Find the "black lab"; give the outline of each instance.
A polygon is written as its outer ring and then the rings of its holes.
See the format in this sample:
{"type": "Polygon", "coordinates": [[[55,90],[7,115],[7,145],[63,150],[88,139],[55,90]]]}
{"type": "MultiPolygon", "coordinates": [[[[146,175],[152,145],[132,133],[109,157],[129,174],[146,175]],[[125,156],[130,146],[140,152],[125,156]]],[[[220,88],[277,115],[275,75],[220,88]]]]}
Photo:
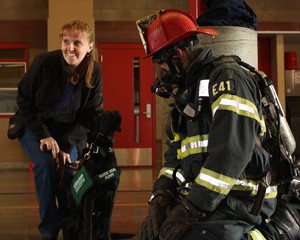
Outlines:
{"type": "Polygon", "coordinates": [[[67,195],[68,201],[68,205],[63,214],[62,223],[63,236],[64,240],[94,240],[96,239],[111,240],[111,235],[110,231],[111,219],[115,196],[119,183],[119,177],[120,171],[117,167],[117,160],[114,153],[113,147],[114,141],[113,137],[116,131],[120,131],[120,127],[122,119],[119,111],[107,111],[101,110],[95,114],[91,121],[90,131],[87,136],[87,141],[90,147],[84,150],[83,162],[74,177],[67,195]]]}

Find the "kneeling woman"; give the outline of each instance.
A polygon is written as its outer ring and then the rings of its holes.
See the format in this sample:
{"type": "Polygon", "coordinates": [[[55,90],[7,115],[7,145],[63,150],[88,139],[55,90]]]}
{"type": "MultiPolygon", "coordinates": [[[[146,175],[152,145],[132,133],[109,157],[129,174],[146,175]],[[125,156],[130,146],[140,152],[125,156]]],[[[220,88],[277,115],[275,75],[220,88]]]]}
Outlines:
{"type": "Polygon", "coordinates": [[[25,123],[26,128],[25,132],[19,139],[20,144],[34,165],[34,177],[41,221],[39,225],[39,229],[42,239],[56,239],[61,227],[61,215],[65,204],[67,188],[73,175],[72,170],[64,173],[64,187],[59,189],[59,173],[56,169],[56,159],[60,158],[68,162],[76,162],[78,150],[85,144],[86,134],[88,130],[84,123],[93,112],[102,108],[102,90],[101,67],[94,61],[93,46],[93,33],[91,29],[86,23],[77,20],[64,25],[60,31],[61,49],[36,56],[20,83],[18,89],[17,101],[20,115],[25,123]]]}

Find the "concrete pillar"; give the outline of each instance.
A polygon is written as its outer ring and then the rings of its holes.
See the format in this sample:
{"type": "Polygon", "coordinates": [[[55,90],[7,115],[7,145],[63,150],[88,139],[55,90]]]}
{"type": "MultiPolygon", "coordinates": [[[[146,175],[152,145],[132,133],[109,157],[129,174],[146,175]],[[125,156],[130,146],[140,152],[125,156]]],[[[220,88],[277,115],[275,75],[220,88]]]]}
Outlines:
{"type": "Polygon", "coordinates": [[[61,28],[64,24],[73,20],[80,20],[86,22],[91,28],[94,32],[95,27],[93,11],[93,0],[49,0],[48,3],[49,4],[48,9],[49,13],[48,14],[48,51],[56,50],[61,48],[61,42],[59,36],[59,32],[61,28]]]}
{"type": "Polygon", "coordinates": [[[232,26],[214,26],[210,27],[218,31],[218,36],[213,37],[209,35],[202,34],[198,34],[198,36],[200,43],[203,47],[210,46],[214,51],[216,56],[223,55],[231,55],[233,54],[238,56],[245,62],[251,65],[256,68],[258,67],[258,61],[257,38],[257,32],[249,28],[232,26]]]}
{"type": "MultiPolygon", "coordinates": [[[[198,36],[200,43],[203,47],[210,46],[214,51],[216,56],[223,55],[236,55],[240,57],[243,61],[249,64],[257,69],[258,65],[257,39],[257,35],[256,31],[249,28],[230,26],[213,26],[213,28],[218,31],[219,35],[213,38],[212,36],[203,34],[198,34],[198,36]]],[[[167,121],[167,117],[170,110],[169,104],[174,100],[170,99],[161,99],[162,119],[162,132],[163,130],[162,139],[162,163],[165,163],[164,154],[168,148],[166,144],[167,137],[165,133],[165,128],[167,121]]]]}

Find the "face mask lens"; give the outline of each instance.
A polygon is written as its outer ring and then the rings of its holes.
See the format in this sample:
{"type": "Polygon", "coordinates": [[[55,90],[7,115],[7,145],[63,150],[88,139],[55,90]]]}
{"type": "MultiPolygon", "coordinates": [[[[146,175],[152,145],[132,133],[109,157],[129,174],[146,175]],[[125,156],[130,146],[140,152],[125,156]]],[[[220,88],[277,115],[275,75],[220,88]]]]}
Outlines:
{"type": "Polygon", "coordinates": [[[166,84],[171,84],[173,80],[173,76],[172,76],[171,72],[168,71],[164,69],[161,69],[161,81],[166,84]]]}

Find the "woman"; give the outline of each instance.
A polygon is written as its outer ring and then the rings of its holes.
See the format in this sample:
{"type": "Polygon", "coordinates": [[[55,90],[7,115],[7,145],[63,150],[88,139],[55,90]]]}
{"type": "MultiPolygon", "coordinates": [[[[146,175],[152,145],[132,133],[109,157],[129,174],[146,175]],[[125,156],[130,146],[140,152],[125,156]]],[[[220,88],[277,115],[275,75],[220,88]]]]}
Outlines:
{"type": "Polygon", "coordinates": [[[84,123],[94,111],[102,109],[102,89],[101,68],[93,59],[93,33],[91,29],[86,23],[76,20],[63,26],[60,32],[61,44],[62,49],[38,55],[34,60],[19,84],[17,100],[20,114],[26,125],[25,133],[19,139],[20,144],[34,165],[33,170],[41,220],[39,228],[42,239],[56,239],[61,226],[61,215],[65,204],[67,189],[73,175],[72,171],[64,171],[64,188],[59,188],[60,175],[56,168],[56,158],[60,157],[65,162],[75,162],[77,158],[77,153],[85,143],[86,134],[88,130],[84,123]]]}

